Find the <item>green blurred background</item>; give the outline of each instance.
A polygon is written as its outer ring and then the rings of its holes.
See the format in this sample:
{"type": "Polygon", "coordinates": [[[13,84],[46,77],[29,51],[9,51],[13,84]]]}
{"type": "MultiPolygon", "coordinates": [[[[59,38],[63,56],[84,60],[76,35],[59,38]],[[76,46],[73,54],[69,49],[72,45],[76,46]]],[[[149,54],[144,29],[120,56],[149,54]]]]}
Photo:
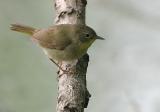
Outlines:
{"type": "MultiPolygon", "coordinates": [[[[92,95],[89,105],[85,112],[160,112],[160,37],[160,2],[156,0],[88,0],[86,19],[86,23],[97,31],[98,34],[107,39],[104,41],[98,41],[89,49],[90,59],[87,76],[88,84],[88,88],[92,95]]],[[[39,28],[47,27],[53,24],[55,15],[54,10],[53,0],[0,0],[0,112],[55,112],[57,91],[57,83],[56,66],[50,62],[39,47],[29,40],[28,36],[18,33],[10,31],[9,27],[11,23],[21,23],[39,28]]]]}

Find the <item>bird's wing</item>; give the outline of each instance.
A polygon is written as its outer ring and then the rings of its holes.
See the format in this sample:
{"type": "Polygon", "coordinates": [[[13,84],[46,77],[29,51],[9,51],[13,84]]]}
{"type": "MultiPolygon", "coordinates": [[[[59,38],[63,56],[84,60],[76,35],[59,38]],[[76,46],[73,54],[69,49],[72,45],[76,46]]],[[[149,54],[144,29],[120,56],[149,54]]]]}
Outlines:
{"type": "Polygon", "coordinates": [[[43,47],[52,49],[63,50],[69,45],[73,42],[69,39],[71,38],[67,38],[67,35],[62,31],[57,30],[54,28],[50,28],[48,29],[41,30],[34,34],[36,35],[33,35],[33,38],[37,40],[39,44],[43,47]],[[53,30],[55,31],[52,31],[53,30]]]}

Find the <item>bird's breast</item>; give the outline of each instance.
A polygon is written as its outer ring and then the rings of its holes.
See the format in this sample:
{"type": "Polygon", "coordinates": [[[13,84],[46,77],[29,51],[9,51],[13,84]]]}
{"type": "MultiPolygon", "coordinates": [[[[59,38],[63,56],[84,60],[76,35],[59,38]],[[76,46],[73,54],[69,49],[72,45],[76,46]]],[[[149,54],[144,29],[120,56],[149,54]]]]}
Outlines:
{"type": "Polygon", "coordinates": [[[73,44],[69,46],[63,50],[51,49],[47,48],[43,48],[44,53],[50,58],[51,58],[58,61],[69,61],[80,58],[80,57],[86,53],[87,49],[82,49],[79,45],[75,44],[73,44]]]}

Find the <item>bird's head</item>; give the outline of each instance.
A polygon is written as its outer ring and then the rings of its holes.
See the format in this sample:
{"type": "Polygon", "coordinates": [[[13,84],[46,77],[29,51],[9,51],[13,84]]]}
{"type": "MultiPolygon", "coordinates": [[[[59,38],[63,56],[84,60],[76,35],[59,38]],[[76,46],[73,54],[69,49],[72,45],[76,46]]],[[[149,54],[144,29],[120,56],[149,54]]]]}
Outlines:
{"type": "Polygon", "coordinates": [[[86,48],[90,47],[90,46],[94,41],[98,39],[103,40],[105,39],[97,35],[95,31],[91,28],[87,26],[82,26],[78,28],[81,28],[79,30],[79,34],[78,32],[79,36],[79,39],[82,45],[80,45],[84,48],[86,48]]]}

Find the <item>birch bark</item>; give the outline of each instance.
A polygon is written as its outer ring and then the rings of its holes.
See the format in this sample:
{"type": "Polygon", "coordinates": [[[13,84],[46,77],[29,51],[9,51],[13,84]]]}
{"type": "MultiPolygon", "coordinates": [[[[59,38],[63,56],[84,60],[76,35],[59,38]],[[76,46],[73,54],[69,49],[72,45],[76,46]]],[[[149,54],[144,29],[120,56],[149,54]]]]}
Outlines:
{"type": "MultiPolygon", "coordinates": [[[[78,60],[74,60],[70,62],[63,62],[58,65],[64,70],[70,71],[66,73],[62,72],[64,71],[59,70],[58,75],[58,95],[57,112],[84,112],[84,108],[87,108],[88,102],[91,95],[90,94],[87,89],[86,80],[86,75],[89,59],[88,53],[82,57],[82,58],[78,60]]],[[[56,19],[55,20],[56,25],[61,24],[85,24],[85,9],[87,2],[86,0],[55,0],[56,19]]]]}

